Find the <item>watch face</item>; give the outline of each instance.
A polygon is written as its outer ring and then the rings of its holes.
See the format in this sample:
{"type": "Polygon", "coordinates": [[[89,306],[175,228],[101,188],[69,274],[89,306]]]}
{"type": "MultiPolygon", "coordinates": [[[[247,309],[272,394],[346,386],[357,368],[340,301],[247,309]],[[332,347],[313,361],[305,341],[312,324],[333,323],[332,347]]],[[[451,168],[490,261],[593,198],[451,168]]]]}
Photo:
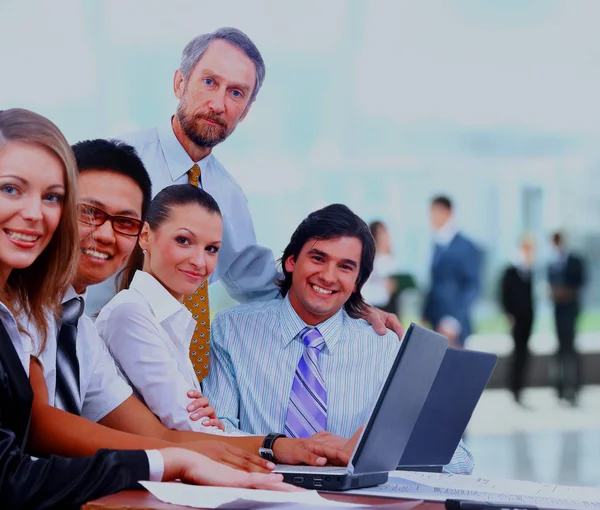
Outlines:
{"type": "Polygon", "coordinates": [[[267,460],[272,461],[274,457],[273,452],[271,449],[262,447],[260,448],[259,449],[259,455],[263,458],[267,460]]]}

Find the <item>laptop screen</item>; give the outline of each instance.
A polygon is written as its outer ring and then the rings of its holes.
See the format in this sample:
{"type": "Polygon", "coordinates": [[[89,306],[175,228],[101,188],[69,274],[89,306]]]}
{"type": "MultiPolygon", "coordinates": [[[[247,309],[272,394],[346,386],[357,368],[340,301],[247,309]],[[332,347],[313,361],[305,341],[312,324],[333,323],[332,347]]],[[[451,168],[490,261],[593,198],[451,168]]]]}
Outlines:
{"type": "Polygon", "coordinates": [[[400,460],[399,466],[432,465],[442,466],[449,463],[487,383],[496,363],[497,355],[461,349],[448,349],[428,398],[400,460]]]}
{"type": "Polygon", "coordinates": [[[395,470],[411,435],[434,381],[447,349],[447,339],[438,334],[411,323],[404,336],[401,346],[387,378],[381,389],[368,421],[354,452],[351,463],[354,467],[355,474],[395,470]]]}

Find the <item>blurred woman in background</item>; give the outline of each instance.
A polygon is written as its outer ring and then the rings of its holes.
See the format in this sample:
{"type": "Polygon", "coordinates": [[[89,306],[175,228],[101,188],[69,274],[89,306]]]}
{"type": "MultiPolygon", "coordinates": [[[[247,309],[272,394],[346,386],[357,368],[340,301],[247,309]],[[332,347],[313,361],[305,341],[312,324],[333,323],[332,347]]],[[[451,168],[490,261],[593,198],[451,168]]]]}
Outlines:
{"type": "Polygon", "coordinates": [[[397,294],[397,282],[390,276],[397,271],[397,266],[392,254],[390,234],[385,224],[381,221],[374,221],[369,226],[371,233],[374,238],[376,246],[376,252],[373,271],[369,279],[365,284],[362,290],[362,294],[368,303],[385,311],[398,315],[398,307],[396,302],[397,294]]]}

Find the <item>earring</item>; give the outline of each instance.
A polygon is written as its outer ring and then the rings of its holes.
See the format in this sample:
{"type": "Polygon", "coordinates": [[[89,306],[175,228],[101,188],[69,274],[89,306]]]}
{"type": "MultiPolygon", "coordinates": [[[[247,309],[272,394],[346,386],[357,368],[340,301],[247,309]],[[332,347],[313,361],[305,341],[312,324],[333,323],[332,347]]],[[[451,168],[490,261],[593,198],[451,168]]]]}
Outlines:
{"type": "Polygon", "coordinates": [[[145,255],[147,254],[147,250],[144,249],[142,252],[144,256],[145,255]]]}

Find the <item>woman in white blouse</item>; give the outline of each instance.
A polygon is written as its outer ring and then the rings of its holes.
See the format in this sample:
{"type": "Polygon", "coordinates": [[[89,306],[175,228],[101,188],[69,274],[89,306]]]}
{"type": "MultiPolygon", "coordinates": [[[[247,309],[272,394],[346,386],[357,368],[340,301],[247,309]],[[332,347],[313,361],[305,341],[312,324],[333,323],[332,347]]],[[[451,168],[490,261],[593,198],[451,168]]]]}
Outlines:
{"type": "Polygon", "coordinates": [[[376,252],[373,270],[370,277],[363,287],[362,292],[365,299],[369,304],[383,309],[389,311],[390,302],[396,289],[396,282],[389,276],[398,270],[392,254],[390,232],[382,221],[374,221],[369,226],[371,233],[375,239],[376,247],[376,252]]]}
{"type": "Polygon", "coordinates": [[[169,186],[158,193],[151,203],[139,240],[138,255],[133,257],[122,275],[121,291],[101,310],[96,322],[96,327],[117,363],[139,396],[164,425],[172,429],[221,433],[222,425],[213,411],[208,419],[193,422],[186,409],[191,401],[187,394],[190,389],[201,390],[189,356],[189,344],[196,322],[183,303],[184,296],[192,294],[210,275],[216,267],[222,236],[222,217],[217,203],[208,193],[190,184],[169,186]]]}

